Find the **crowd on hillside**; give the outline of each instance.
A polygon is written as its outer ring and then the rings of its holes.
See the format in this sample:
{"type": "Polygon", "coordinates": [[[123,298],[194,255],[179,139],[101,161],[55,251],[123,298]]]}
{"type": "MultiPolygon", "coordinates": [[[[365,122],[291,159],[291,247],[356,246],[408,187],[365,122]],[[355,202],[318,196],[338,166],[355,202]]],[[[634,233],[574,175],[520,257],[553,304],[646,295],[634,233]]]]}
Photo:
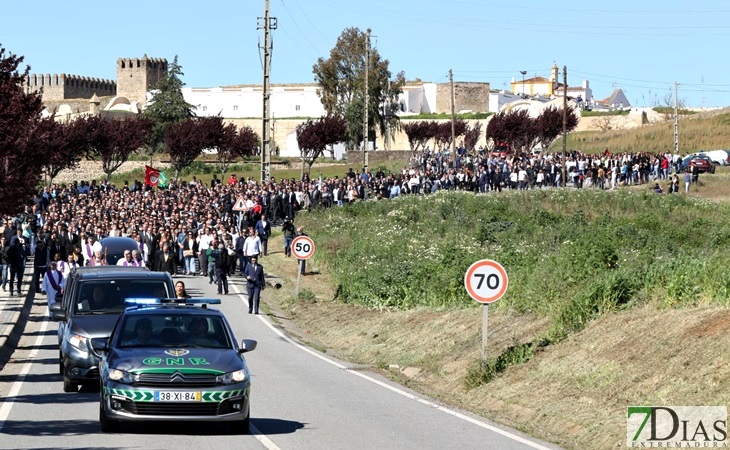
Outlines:
{"type": "MultiPolygon", "coordinates": [[[[27,257],[32,254],[37,290],[47,268],[53,262],[58,271],[67,275],[74,265],[105,264],[98,242],[106,236],[128,236],[136,239],[140,247],[126,258],[127,263],[175,273],[205,275],[213,282],[218,268],[231,275],[237,270],[241,273],[252,255],[266,255],[272,227],[281,227],[287,246],[298,232],[292,223],[299,211],[310,208],[333,207],[366,200],[390,199],[409,194],[428,194],[443,190],[463,190],[481,193],[506,189],[527,189],[561,185],[562,163],[560,153],[508,156],[491,154],[483,149],[470,153],[460,148],[454,153],[427,150],[413,154],[410,163],[399,172],[386,174],[381,168],[373,172],[363,169],[357,173],[351,168],[340,177],[312,180],[306,175],[301,180],[272,178],[268,181],[240,180],[233,174],[224,182],[215,176],[211,182],[173,180],[167,189],[152,188],[139,181],[121,186],[106,182],[74,182],[68,185],[55,184],[39,190],[19,215],[3,217],[0,224],[2,289],[20,292],[20,282],[27,257]]],[[[608,189],[624,185],[669,181],[670,192],[676,192],[677,176],[681,163],[679,158],[670,154],[631,153],[591,155],[572,150],[564,161],[569,179],[574,187],[608,189]]]]}

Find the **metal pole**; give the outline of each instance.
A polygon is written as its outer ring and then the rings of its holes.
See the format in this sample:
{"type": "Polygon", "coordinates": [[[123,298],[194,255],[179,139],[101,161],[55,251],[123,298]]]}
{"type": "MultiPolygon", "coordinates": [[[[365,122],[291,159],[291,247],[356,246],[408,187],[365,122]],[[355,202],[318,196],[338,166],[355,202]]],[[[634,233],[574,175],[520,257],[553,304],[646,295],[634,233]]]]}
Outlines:
{"type": "Polygon", "coordinates": [[[271,138],[270,119],[270,80],[271,48],[270,31],[272,27],[269,4],[269,0],[265,0],[265,13],[263,25],[264,33],[264,51],[263,84],[263,113],[262,136],[261,159],[261,182],[270,179],[271,138]]]}
{"type": "Polygon", "coordinates": [[[563,127],[562,134],[563,132],[562,159],[562,187],[566,187],[567,185],[566,153],[567,143],[567,77],[567,66],[564,66],[563,69],[564,83],[563,108],[563,127]]]}
{"type": "Polygon", "coordinates": [[[488,330],[488,313],[489,305],[485,303],[482,308],[482,368],[484,371],[487,367],[488,360],[487,357],[488,330]]]}
{"type": "Polygon", "coordinates": [[[679,149],[678,126],[678,84],[675,80],[674,86],[675,94],[674,118],[674,154],[679,154],[679,149]]]}
{"type": "Polygon", "coordinates": [[[369,165],[368,150],[368,131],[369,119],[368,115],[369,99],[369,78],[370,50],[370,39],[371,29],[367,29],[367,31],[365,61],[365,80],[364,103],[363,139],[364,167],[367,171],[369,165]]]}
{"type": "Polygon", "coordinates": [[[450,84],[451,92],[451,152],[452,158],[455,158],[455,95],[454,88],[453,73],[451,68],[449,71],[450,84]]]}
{"type": "Polygon", "coordinates": [[[519,72],[522,74],[522,82],[523,90],[522,94],[524,98],[525,95],[525,76],[527,72],[523,70],[519,72]]]}
{"type": "Polygon", "coordinates": [[[297,300],[299,295],[301,278],[301,272],[302,264],[303,260],[299,260],[297,274],[297,280],[294,299],[297,300]]]}

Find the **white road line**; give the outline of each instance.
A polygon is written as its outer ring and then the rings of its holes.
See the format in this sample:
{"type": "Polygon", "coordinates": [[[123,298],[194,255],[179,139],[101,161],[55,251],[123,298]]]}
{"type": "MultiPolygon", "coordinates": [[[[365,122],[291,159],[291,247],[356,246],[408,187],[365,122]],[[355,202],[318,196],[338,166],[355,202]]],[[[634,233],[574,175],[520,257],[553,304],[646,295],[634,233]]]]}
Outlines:
{"type": "MultiPolygon", "coordinates": [[[[250,428],[250,434],[256,438],[260,443],[270,450],[281,450],[267,435],[263,433],[251,422],[249,426],[250,428]]],[[[247,296],[240,292],[236,284],[231,284],[231,288],[236,291],[237,295],[244,305],[248,306],[247,296]]],[[[268,323],[260,317],[263,321],[264,323],[268,323]]]]}
{"type": "Polygon", "coordinates": [[[33,364],[33,360],[37,355],[40,348],[50,321],[47,317],[42,324],[39,334],[28,357],[28,362],[25,363],[18,377],[17,381],[14,382],[6,399],[5,399],[0,407],[0,434],[8,418],[14,403],[14,399],[19,393],[22,387],[23,383],[33,364]]]}
{"type": "MultiPolygon", "coordinates": [[[[257,317],[275,333],[288,342],[300,349],[338,368],[346,370],[350,373],[360,377],[403,396],[478,426],[489,430],[538,450],[551,450],[550,448],[516,435],[510,432],[488,424],[448,408],[442,406],[366,375],[358,371],[347,370],[346,366],[306,347],[298,343],[283,333],[262,316],[257,317]]],[[[239,292],[239,297],[246,306],[248,302],[243,294],[239,292]]],[[[233,288],[238,291],[237,285],[233,285],[233,288]]]]}

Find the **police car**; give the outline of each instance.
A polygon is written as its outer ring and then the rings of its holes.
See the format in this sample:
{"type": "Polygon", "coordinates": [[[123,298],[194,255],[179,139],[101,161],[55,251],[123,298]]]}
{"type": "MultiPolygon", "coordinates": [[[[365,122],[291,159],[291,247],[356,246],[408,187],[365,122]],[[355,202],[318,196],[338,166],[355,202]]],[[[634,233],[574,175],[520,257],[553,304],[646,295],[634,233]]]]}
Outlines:
{"type": "Polygon", "coordinates": [[[100,425],[103,432],[117,431],[121,422],[172,421],[228,422],[236,432],[248,433],[250,413],[250,374],[243,354],[256,349],[257,341],[244,339],[239,346],[224,315],[217,310],[206,308],[210,304],[220,304],[220,299],[125,299],[129,306],[120,316],[110,337],[90,339],[91,350],[100,356],[100,425]]]}

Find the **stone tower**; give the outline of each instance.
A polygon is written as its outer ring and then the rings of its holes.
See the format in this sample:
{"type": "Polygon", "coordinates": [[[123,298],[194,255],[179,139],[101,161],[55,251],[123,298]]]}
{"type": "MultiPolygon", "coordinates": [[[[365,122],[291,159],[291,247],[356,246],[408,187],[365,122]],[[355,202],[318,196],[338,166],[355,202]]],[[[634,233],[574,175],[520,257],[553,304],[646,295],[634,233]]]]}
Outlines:
{"type": "Polygon", "coordinates": [[[141,58],[119,58],[117,61],[117,95],[125,97],[132,102],[138,102],[141,110],[145,108],[147,100],[147,92],[154,88],[161,78],[163,78],[168,69],[168,63],[166,59],[162,58],[148,58],[146,54],[141,58]]]}

